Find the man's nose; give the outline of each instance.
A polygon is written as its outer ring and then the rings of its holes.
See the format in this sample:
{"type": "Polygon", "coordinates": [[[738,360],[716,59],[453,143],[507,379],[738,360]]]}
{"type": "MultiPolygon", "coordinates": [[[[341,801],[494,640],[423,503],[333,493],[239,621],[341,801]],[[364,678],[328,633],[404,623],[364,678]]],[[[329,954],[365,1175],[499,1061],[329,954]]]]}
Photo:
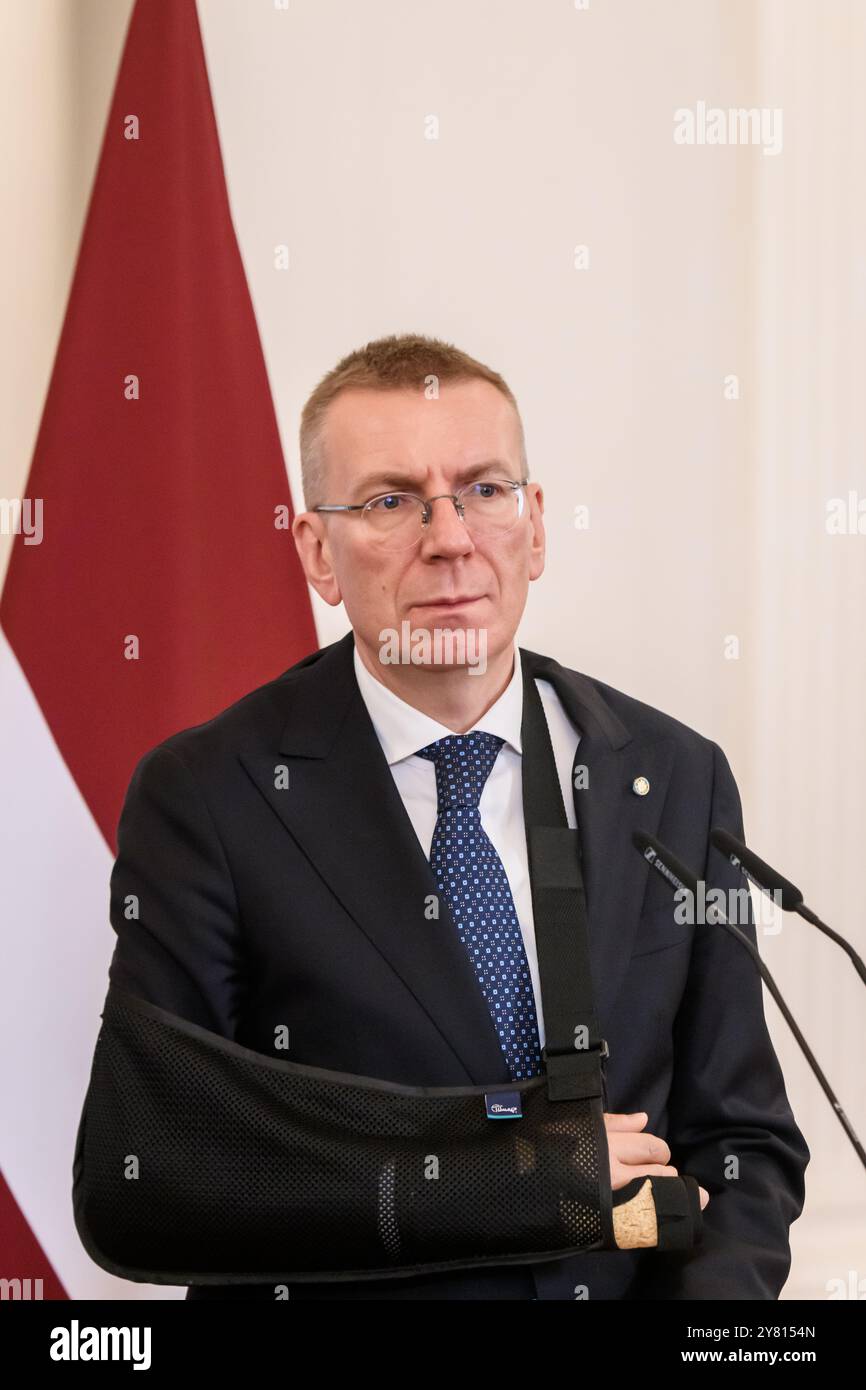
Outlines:
{"type": "Polygon", "coordinates": [[[444,496],[431,501],[429,519],[427,525],[422,527],[422,551],[425,555],[444,554],[452,555],[463,554],[472,549],[474,544],[468,527],[458,514],[454,502],[450,497],[444,496]]]}

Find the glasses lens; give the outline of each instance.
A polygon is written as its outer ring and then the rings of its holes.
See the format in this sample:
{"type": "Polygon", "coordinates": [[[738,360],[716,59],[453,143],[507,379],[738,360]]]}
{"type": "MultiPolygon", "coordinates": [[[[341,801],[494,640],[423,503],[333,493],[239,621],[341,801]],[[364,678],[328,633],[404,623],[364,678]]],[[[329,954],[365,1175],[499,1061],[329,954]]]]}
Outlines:
{"type": "Polygon", "coordinates": [[[370,533],[387,549],[403,549],[417,543],[421,536],[421,522],[424,509],[419,499],[404,493],[392,493],[373,499],[367,506],[362,514],[370,533]]]}
{"type": "Polygon", "coordinates": [[[465,521],[475,535],[493,535],[508,532],[516,523],[523,510],[523,494],[521,488],[514,488],[503,482],[492,480],[482,480],[469,485],[461,494],[465,521]]]}

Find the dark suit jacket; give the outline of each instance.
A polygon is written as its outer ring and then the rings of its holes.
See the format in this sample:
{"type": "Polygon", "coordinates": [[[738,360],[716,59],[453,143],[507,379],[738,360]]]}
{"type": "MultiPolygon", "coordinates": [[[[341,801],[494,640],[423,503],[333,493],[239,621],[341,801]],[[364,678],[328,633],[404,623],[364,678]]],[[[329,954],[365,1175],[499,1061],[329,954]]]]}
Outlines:
{"type": "MultiPolygon", "coordinates": [[[[509,1078],[483,995],[444,904],[434,932],[420,907],[436,887],[354,679],[351,632],[201,725],[177,733],[143,756],[132,775],[119,826],[119,849],[111,880],[111,922],[118,936],[109,974],[118,985],[170,1011],[271,1056],[276,1026],[289,1026],[293,1061],[416,1085],[484,1084],[509,1078]],[[126,895],[140,898],[140,919],[125,919],[126,895]],[[280,767],[289,769],[289,789],[274,789],[280,767]]],[[[720,927],[676,925],[672,893],[632,846],[633,829],[650,831],[715,886],[741,887],[742,879],[707,842],[712,824],[742,834],[740,797],[721,748],[665,714],[549,659],[520,648],[533,673],[551,681],[582,735],[576,761],[588,768],[588,786],[573,793],[582,842],[597,1012],[608,1046],[608,1110],[648,1112],[648,1131],[667,1138],[677,1170],[693,1174],[710,1193],[702,1244],[690,1253],[600,1252],[527,1267],[334,1285],[292,1285],[291,1298],[566,1298],[583,1286],[590,1298],[776,1299],[790,1268],[788,1228],[802,1210],[808,1148],[794,1121],[764,1019],[760,979],[747,952],[720,927]],[[641,774],[651,782],[649,795],[637,796],[631,784],[641,774]],[[739,1161],[739,1177],[726,1176],[730,1155],[739,1161]]],[[[191,1290],[190,1297],[273,1297],[273,1287],[191,1290]]]]}

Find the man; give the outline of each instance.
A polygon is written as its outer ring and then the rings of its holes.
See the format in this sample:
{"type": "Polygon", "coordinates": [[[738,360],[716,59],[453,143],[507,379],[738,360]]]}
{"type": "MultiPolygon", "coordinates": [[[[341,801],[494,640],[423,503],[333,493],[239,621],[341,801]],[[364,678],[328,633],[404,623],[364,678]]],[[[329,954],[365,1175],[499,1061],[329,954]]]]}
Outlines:
{"type": "MultiPolygon", "coordinates": [[[[702,1187],[704,1239],[689,1252],[608,1251],[546,1263],[369,1282],[294,1284],[291,1298],[573,1299],[588,1298],[776,1299],[790,1269],[788,1229],[802,1209],[808,1149],[795,1123],[764,1019],[760,979],[746,951],[720,928],[676,922],[670,892],[632,847],[634,828],[655,834],[715,886],[736,886],[735,874],[708,845],[711,825],[743,832],[738,792],[722,750],[675,719],[515,644],[529,586],[544,570],[543,493],[528,477],[521,422],[513,395],[499,375],[438,339],[386,338],[346,357],[321,381],[302,412],[301,451],[307,511],[295,517],[294,538],[309,581],[328,604],[344,603],[353,631],[202,725],[176,734],[140,760],[126,796],[112,881],[112,923],[118,936],[110,974],[119,987],[250,1048],[273,1055],[274,1029],[288,1026],[293,1061],[412,1085],[480,1085],[539,1073],[544,1027],[521,796],[522,669],[527,662],[543,701],[569,824],[580,829],[596,1009],[609,1047],[607,1131],[614,1188],[642,1173],[691,1173],[702,1187]],[[483,867],[487,898],[449,865],[458,854],[483,867]],[[405,642],[438,634],[452,642],[407,660],[405,642]],[[122,908],[130,893],[142,904],[139,920],[127,921],[122,908]],[[424,912],[432,894],[443,902],[437,923],[424,912]],[[274,768],[286,768],[288,788],[275,789],[274,768]]],[[[274,1297],[272,1287],[191,1288],[189,1297],[274,1297]]]]}

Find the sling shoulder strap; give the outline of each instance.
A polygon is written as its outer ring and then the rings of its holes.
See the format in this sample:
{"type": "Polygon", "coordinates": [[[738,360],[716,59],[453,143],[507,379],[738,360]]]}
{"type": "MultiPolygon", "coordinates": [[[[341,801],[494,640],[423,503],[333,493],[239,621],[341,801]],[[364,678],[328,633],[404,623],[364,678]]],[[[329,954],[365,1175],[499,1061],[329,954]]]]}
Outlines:
{"type": "Polygon", "coordinates": [[[604,1063],[609,1051],[596,1018],[591,974],[586,896],[582,874],[579,830],[568,826],[546,715],[534,679],[524,663],[523,672],[522,758],[523,802],[546,1041],[542,1056],[550,1100],[582,1099],[601,1095],[606,1106],[604,1063]]]}

